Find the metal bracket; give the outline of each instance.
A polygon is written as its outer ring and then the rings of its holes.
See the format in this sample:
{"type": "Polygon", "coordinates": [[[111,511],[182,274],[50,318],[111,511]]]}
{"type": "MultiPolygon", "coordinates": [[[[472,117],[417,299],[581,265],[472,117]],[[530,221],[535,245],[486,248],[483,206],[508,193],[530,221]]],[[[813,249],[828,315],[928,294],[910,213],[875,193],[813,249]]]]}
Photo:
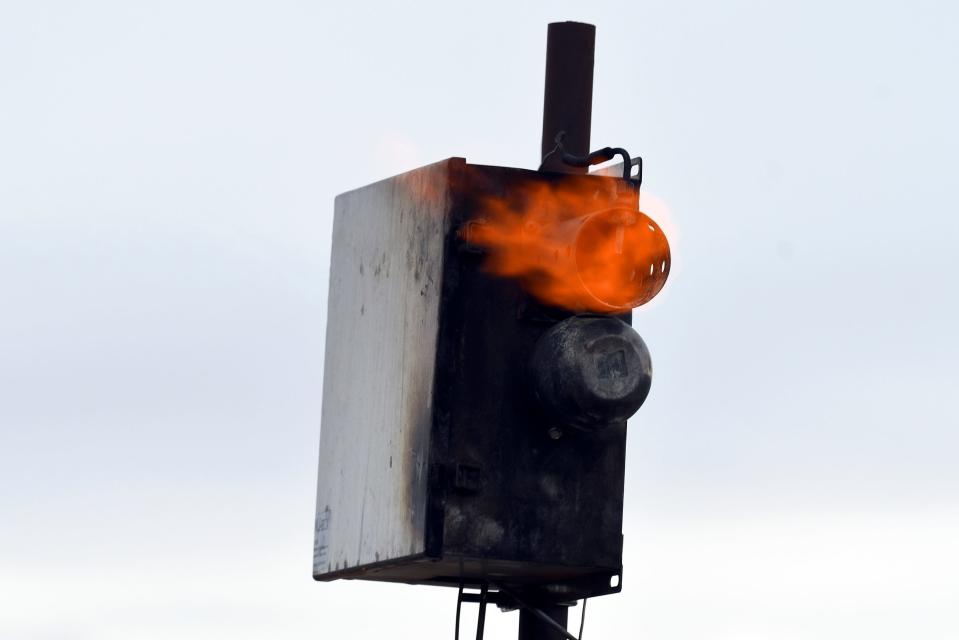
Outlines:
{"type": "MultiPolygon", "coordinates": [[[[518,609],[528,612],[549,626],[568,640],[581,640],[585,617],[585,597],[583,601],[582,618],[580,622],[579,636],[571,634],[566,628],[537,606],[533,605],[531,601],[502,585],[493,585],[498,591],[489,591],[489,585],[483,584],[479,593],[465,593],[461,584],[457,598],[455,639],[459,640],[460,615],[462,603],[478,603],[480,607],[477,630],[477,640],[482,640],[485,626],[485,614],[487,604],[495,604],[504,612],[518,609]]],[[[573,606],[575,602],[561,604],[565,606],[573,606]]]]}
{"type": "Polygon", "coordinates": [[[594,173],[602,175],[614,175],[612,171],[621,167],[621,177],[626,180],[630,180],[639,186],[642,181],[642,159],[638,157],[634,161],[625,149],[621,148],[605,147],[584,156],[577,156],[566,151],[563,142],[566,132],[561,130],[555,137],[555,147],[543,157],[539,168],[540,172],[544,169],[547,159],[559,152],[562,161],[567,165],[580,168],[593,166],[609,161],[618,156],[623,157],[623,163],[608,167],[594,173]],[[633,166],[638,167],[637,175],[632,175],[633,166]]]}

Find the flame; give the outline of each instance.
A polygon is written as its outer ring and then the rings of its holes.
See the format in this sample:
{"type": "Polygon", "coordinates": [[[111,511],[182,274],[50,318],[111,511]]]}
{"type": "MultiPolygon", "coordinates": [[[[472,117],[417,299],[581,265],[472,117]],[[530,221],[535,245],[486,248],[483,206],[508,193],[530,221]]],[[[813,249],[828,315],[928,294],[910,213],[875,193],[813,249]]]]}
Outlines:
{"type": "Polygon", "coordinates": [[[543,303],[576,311],[622,312],[646,303],[661,290],[669,274],[671,260],[668,240],[658,224],[636,207],[636,192],[631,189],[620,191],[622,182],[586,176],[569,176],[557,181],[529,181],[501,196],[482,194],[476,196],[478,214],[459,231],[469,245],[484,248],[487,254],[483,266],[488,273],[517,279],[528,292],[543,303]]]}

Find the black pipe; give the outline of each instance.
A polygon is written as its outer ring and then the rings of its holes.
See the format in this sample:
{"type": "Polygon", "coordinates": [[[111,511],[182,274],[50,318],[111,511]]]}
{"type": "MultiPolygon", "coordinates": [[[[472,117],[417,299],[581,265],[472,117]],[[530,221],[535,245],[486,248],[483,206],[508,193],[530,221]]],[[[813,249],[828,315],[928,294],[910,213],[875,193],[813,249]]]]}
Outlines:
{"type": "Polygon", "coordinates": [[[520,609],[519,620],[518,640],[567,640],[570,636],[564,633],[537,614],[537,610],[551,619],[562,628],[566,628],[568,620],[568,607],[563,605],[551,605],[539,605],[535,610],[525,609],[520,609]]]}
{"type": "MultiPolygon", "coordinates": [[[[567,173],[587,174],[589,165],[578,167],[565,163],[561,150],[573,156],[588,156],[590,152],[592,93],[595,40],[595,25],[574,22],[562,22],[548,24],[542,137],[540,159],[543,170],[567,173]]],[[[571,635],[560,630],[566,628],[568,620],[568,607],[555,604],[543,604],[534,609],[522,608],[519,615],[518,640],[567,640],[571,635]]]]}
{"type": "Polygon", "coordinates": [[[589,155],[595,37],[595,25],[575,22],[561,22],[548,25],[541,159],[545,170],[569,173],[587,173],[587,167],[572,167],[562,161],[562,154],[556,153],[550,154],[556,147],[557,134],[564,132],[563,149],[576,157],[589,155]]]}

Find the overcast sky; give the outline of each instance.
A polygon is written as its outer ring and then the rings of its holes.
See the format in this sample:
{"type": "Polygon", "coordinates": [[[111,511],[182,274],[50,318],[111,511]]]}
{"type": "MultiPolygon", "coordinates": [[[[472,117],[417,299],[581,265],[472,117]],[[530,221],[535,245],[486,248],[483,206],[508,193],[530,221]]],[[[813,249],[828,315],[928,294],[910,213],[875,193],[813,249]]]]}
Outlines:
{"type": "MultiPolygon", "coordinates": [[[[959,212],[955,194],[959,147],[959,8],[952,2],[515,2],[433,3],[215,2],[5,2],[0,3],[0,637],[14,639],[450,638],[456,593],[441,588],[313,582],[310,573],[332,207],[335,194],[446,156],[519,168],[538,165],[546,23],[570,18],[597,24],[593,146],[622,146],[645,159],[644,202],[670,235],[675,261],[668,286],[634,318],[655,360],[654,390],[629,428],[624,591],[591,603],[586,637],[670,640],[942,640],[959,638],[959,337],[959,212]]],[[[490,611],[487,638],[514,638],[517,615],[490,611]]]]}

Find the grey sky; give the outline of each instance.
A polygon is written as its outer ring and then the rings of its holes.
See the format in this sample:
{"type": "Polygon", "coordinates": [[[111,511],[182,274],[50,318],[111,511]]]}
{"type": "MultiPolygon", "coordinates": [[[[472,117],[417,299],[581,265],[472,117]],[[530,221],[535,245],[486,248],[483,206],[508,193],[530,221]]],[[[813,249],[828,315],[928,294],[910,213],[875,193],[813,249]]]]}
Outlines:
{"type": "MultiPolygon", "coordinates": [[[[538,159],[546,23],[573,18],[598,25],[593,144],[622,146],[645,158],[649,211],[671,234],[676,263],[666,290],[634,318],[655,359],[651,398],[630,425],[624,593],[592,603],[586,630],[593,636],[702,640],[959,637],[959,469],[957,247],[957,7],[949,2],[677,2],[337,4],[284,2],[7,2],[0,5],[0,603],[0,636],[7,638],[255,638],[380,637],[401,627],[400,636],[449,637],[455,594],[441,589],[348,583],[316,584],[309,578],[332,202],[336,193],[448,156],[473,162],[532,167],[538,159]]],[[[516,616],[491,612],[489,638],[512,638],[516,616]]]]}

